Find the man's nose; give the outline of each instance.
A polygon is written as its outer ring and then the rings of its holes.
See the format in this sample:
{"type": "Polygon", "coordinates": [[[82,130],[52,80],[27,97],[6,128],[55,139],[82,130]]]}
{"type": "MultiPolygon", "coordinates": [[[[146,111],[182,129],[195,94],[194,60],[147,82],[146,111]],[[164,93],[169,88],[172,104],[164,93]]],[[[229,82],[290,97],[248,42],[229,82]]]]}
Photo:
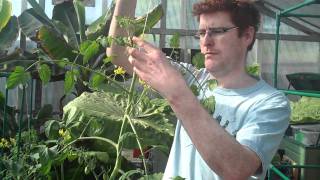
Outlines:
{"type": "Polygon", "coordinates": [[[215,44],[214,43],[214,38],[209,34],[211,33],[206,32],[202,40],[203,45],[208,46],[215,44]]]}

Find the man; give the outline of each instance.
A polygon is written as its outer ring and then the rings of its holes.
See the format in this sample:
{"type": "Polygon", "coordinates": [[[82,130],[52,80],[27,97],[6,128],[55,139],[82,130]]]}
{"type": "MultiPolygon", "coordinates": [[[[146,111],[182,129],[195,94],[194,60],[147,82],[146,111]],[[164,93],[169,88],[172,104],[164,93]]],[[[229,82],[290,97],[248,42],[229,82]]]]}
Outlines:
{"type": "MultiPolygon", "coordinates": [[[[200,97],[196,97],[189,88],[188,84],[182,76],[167,60],[165,55],[158,49],[152,45],[136,37],[132,40],[139,48],[128,48],[130,65],[125,59],[117,59],[115,63],[135,72],[145,81],[167,99],[179,120],[177,124],[174,140],[163,179],[169,179],[176,176],[180,176],[187,179],[202,179],[206,180],[213,179],[264,179],[269,164],[279,145],[287,126],[290,113],[289,104],[285,96],[268,85],[265,81],[254,78],[246,73],[245,68],[247,54],[253,45],[260,20],[260,15],[253,5],[249,1],[223,0],[206,0],[195,4],[193,10],[199,21],[199,30],[197,35],[200,39],[201,52],[205,55],[205,69],[196,72],[198,81],[203,84],[209,79],[217,79],[218,87],[213,90],[204,86],[202,94],[206,96],[214,95],[216,100],[215,112],[212,117],[199,102],[200,97]]],[[[194,68],[187,66],[191,71],[194,68]]]]}

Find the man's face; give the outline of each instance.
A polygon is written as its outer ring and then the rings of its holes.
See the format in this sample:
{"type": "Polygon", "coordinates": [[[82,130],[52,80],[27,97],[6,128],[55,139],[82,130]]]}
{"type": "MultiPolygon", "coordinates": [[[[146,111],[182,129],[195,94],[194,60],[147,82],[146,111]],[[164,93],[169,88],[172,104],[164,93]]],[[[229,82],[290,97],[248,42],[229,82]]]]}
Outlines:
{"type": "Polygon", "coordinates": [[[239,37],[238,34],[238,28],[232,22],[229,14],[225,12],[217,12],[213,13],[200,14],[200,18],[199,29],[198,34],[200,38],[200,45],[201,51],[205,56],[205,66],[208,71],[217,78],[225,76],[236,71],[243,70],[245,63],[245,58],[248,44],[246,39],[243,36],[239,37]]]}

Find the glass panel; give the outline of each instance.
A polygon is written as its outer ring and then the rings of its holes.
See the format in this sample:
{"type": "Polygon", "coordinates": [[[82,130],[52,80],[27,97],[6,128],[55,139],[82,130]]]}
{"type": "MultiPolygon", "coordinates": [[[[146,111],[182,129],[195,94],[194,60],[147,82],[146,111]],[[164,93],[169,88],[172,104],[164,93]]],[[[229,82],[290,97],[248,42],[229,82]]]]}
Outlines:
{"type": "MultiPolygon", "coordinates": [[[[32,7],[28,2],[27,9],[32,8],[32,7]]],[[[37,3],[39,3],[39,0],[36,0],[37,3]]],[[[24,0],[26,1],[28,0],[24,0]]]]}
{"type": "MultiPolygon", "coordinates": [[[[260,30],[264,33],[268,33],[275,34],[276,32],[276,23],[275,19],[268,16],[262,16],[262,30],[260,30]]],[[[296,29],[289,26],[283,23],[281,23],[280,28],[280,34],[284,34],[299,35],[304,35],[306,34],[302,32],[297,30],[296,29]]]]}
{"type": "Polygon", "coordinates": [[[18,16],[21,14],[21,0],[12,0],[13,15],[18,16]]]}
{"type": "MultiPolygon", "coordinates": [[[[135,15],[137,17],[142,16],[144,15],[155,7],[159,4],[161,4],[161,0],[137,0],[137,3],[135,15]]],[[[155,28],[159,28],[160,26],[160,21],[153,27],[155,28]]]]}
{"type": "MultiPolygon", "coordinates": [[[[320,73],[320,65],[319,67],[320,60],[319,43],[315,42],[309,42],[287,41],[281,41],[279,51],[279,60],[278,71],[279,77],[278,79],[280,88],[288,88],[288,82],[285,76],[287,74],[295,73],[300,72],[309,72],[320,73]]],[[[274,52],[275,54],[274,41],[272,40],[259,40],[259,52],[258,56],[261,63],[263,77],[271,83],[272,83],[272,76],[274,61],[274,52]]]]}
{"type": "Polygon", "coordinates": [[[186,44],[186,48],[189,49],[200,49],[199,42],[199,40],[194,38],[193,36],[186,36],[185,38],[186,44]]]}
{"type": "Polygon", "coordinates": [[[167,11],[166,13],[167,17],[167,21],[166,23],[167,29],[180,29],[181,27],[181,5],[180,0],[168,0],[167,3],[167,11]]]}
{"type": "Polygon", "coordinates": [[[46,0],[45,3],[45,12],[49,18],[52,18],[52,13],[54,6],[51,1],[46,0]]]}
{"type": "Polygon", "coordinates": [[[157,47],[159,46],[159,42],[160,36],[158,35],[149,34],[145,34],[144,36],[144,40],[145,40],[150,43],[157,47]]]}
{"type": "Polygon", "coordinates": [[[199,22],[198,24],[197,18],[193,16],[192,11],[193,7],[192,9],[194,3],[199,2],[196,0],[187,0],[187,13],[188,27],[187,25],[188,29],[195,30],[199,29],[198,28],[199,22]]]}
{"type": "Polygon", "coordinates": [[[102,0],[96,0],[95,5],[94,7],[87,7],[87,6],[85,7],[86,15],[86,24],[90,24],[100,17],[102,14],[102,9],[101,4],[102,6],[102,0]]]}

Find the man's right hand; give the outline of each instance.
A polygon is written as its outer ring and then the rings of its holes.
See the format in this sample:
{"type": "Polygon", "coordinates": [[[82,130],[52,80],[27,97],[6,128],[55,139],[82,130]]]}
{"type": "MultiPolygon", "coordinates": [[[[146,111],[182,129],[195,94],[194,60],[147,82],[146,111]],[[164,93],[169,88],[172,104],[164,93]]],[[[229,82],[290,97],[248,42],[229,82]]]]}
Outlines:
{"type": "Polygon", "coordinates": [[[139,47],[135,48],[127,48],[129,56],[129,61],[133,67],[133,71],[136,72],[139,77],[149,85],[156,90],[163,96],[169,100],[174,98],[179,95],[179,91],[188,88],[187,84],[182,76],[167,60],[166,56],[161,50],[149,43],[144,41],[137,37],[133,37],[133,42],[139,47]]]}

